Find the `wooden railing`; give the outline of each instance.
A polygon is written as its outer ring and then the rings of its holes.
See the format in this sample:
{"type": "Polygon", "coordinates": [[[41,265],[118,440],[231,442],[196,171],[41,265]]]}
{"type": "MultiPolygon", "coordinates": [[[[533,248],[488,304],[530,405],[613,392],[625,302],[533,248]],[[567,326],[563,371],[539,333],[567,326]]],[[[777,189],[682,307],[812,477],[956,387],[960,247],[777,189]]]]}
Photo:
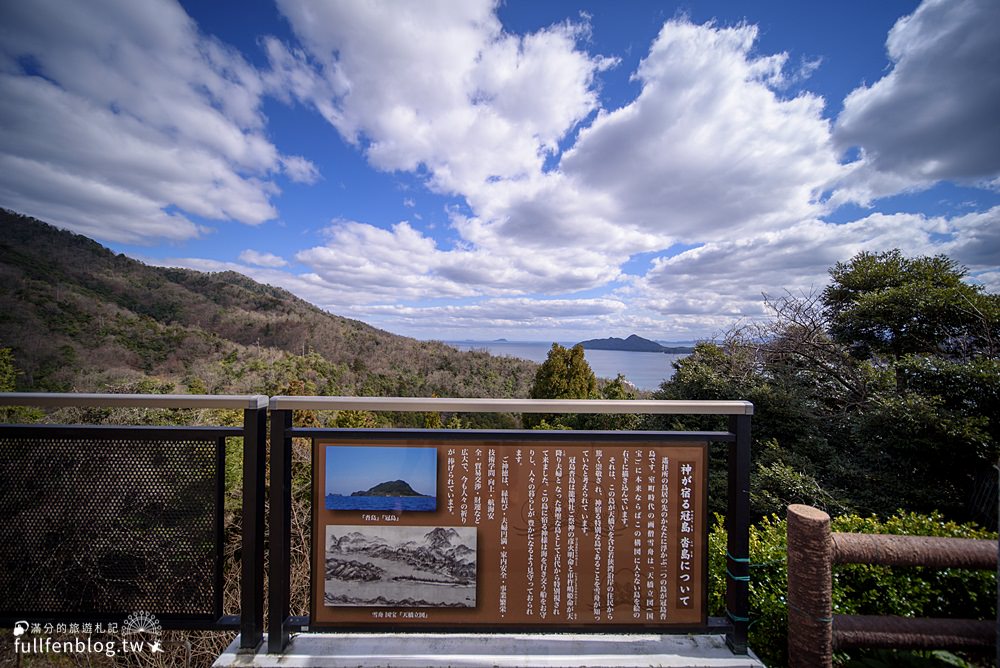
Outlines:
{"type": "Polygon", "coordinates": [[[788,637],[789,665],[816,668],[831,666],[833,651],[854,648],[915,649],[958,649],[989,648],[997,643],[997,620],[910,618],[894,616],[834,615],[832,609],[832,568],[834,564],[865,564],[906,567],[917,566],[936,568],[997,569],[998,541],[954,538],[868,534],[832,533],[829,514],[809,506],[792,504],[788,509],[788,637]]]}

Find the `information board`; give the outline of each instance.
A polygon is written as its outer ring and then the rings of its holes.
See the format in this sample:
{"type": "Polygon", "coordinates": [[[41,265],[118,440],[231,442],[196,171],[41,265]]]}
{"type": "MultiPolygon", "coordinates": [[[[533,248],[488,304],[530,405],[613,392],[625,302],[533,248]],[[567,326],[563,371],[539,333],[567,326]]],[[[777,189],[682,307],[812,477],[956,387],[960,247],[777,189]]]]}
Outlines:
{"type": "Polygon", "coordinates": [[[535,628],[550,625],[552,630],[597,627],[702,627],[706,625],[706,518],[707,444],[587,440],[584,434],[577,442],[535,440],[382,440],[326,438],[314,440],[312,583],[311,628],[352,626],[535,628]]]}

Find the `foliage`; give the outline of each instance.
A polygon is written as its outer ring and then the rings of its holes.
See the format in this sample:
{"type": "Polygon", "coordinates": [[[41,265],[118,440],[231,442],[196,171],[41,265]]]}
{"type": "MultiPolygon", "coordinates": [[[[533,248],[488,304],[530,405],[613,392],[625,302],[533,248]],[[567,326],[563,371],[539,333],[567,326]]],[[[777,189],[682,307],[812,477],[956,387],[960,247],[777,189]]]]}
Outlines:
{"type": "Polygon", "coordinates": [[[278,288],[260,284],[234,272],[209,273],[149,266],[114,253],[87,238],[63,231],[31,218],[0,210],[4,234],[0,241],[0,347],[11,349],[17,369],[16,389],[38,391],[103,391],[108,387],[152,376],[188,386],[190,392],[275,394],[293,380],[304,380],[319,394],[386,396],[526,397],[536,365],[528,361],[487,355],[484,351],[461,352],[442,343],[416,341],[325,312],[278,288]]]}
{"type": "Polygon", "coordinates": [[[579,344],[568,349],[554,342],[546,359],[536,372],[529,396],[536,399],[588,399],[596,397],[597,387],[596,377],[586,360],[583,347],[579,344]]]}
{"type": "MultiPolygon", "coordinates": [[[[835,513],[850,510],[887,516],[901,507],[926,513],[938,510],[953,518],[995,522],[996,508],[987,491],[996,484],[993,466],[999,453],[1000,365],[995,344],[998,318],[997,297],[961,281],[966,272],[944,257],[908,259],[896,251],[879,254],[863,253],[831,270],[833,281],[824,294],[766,300],[773,315],[769,320],[733,328],[721,343],[700,343],[693,354],[675,363],[676,374],[654,396],[665,399],[744,399],[754,402],[752,500],[757,517],[781,511],[790,502],[808,503],[835,513]]],[[[666,428],[722,428],[720,419],[669,418],[657,425],[666,428]]],[[[713,476],[711,490],[720,489],[721,480],[713,476]]]]}
{"type": "MultiPolygon", "coordinates": [[[[626,414],[588,414],[579,416],[580,428],[590,430],[625,431],[638,429],[642,425],[643,416],[635,414],[624,413],[626,414]]],[[[634,387],[625,378],[621,373],[613,380],[603,383],[599,391],[601,398],[608,400],[624,401],[637,399],[637,393],[634,387]]]]}
{"type": "MultiPolygon", "coordinates": [[[[996,616],[996,573],[992,571],[966,571],[957,569],[893,568],[865,565],[840,565],[833,569],[833,605],[835,614],[860,614],[991,619],[996,616]]],[[[768,666],[778,666],[787,664],[787,521],[772,514],[750,527],[750,557],[751,563],[749,644],[768,666]]],[[[939,536],[996,540],[998,534],[983,529],[974,524],[961,524],[945,520],[940,514],[898,513],[885,520],[851,514],[834,517],[831,522],[832,530],[838,532],[939,536]]],[[[725,616],[726,531],[723,518],[717,515],[709,536],[709,615],[725,616]]]]}
{"type": "Polygon", "coordinates": [[[971,664],[950,652],[940,650],[927,652],[917,651],[868,650],[846,658],[837,663],[838,668],[974,668],[971,664]]]}
{"type": "MultiPolygon", "coordinates": [[[[750,598],[751,622],[749,629],[749,645],[769,666],[784,665],[787,645],[787,615],[786,528],[785,521],[771,516],[750,527],[749,555],[751,562],[750,598]]],[[[709,616],[725,616],[726,547],[727,535],[724,518],[716,514],[714,524],[709,533],[709,616]]]]}
{"type": "MultiPolygon", "coordinates": [[[[15,390],[18,372],[15,366],[12,351],[8,348],[0,348],[0,392],[11,392],[15,390]]],[[[7,423],[27,423],[34,422],[40,419],[42,415],[41,411],[29,408],[0,406],[0,421],[7,423]]]]}
{"type": "Polygon", "coordinates": [[[341,428],[362,429],[375,428],[379,427],[376,415],[372,412],[360,410],[342,410],[337,412],[334,422],[334,426],[341,428]]]}
{"type": "MultiPolygon", "coordinates": [[[[585,358],[584,348],[579,344],[568,349],[554,342],[545,360],[537,369],[529,394],[532,399],[591,399],[597,397],[597,379],[585,358]]],[[[525,414],[523,420],[526,428],[533,428],[544,422],[553,425],[563,425],[571,428],[577,426],[579,422],[576,415],[544,415],[525,414]]]]}
{"type": "Polygon", "coordinates": [[[14,392],[17,372],[14,366],[12,351],[8,348],[0,348],[0,392],[14,392]]]}
{"type": "Polygon", "coordinates": [[[832,282],[824,291],[823,298],[830,321],[830,330],[835,339],[848,345],[854,355],[864,359],[879,355],[890,355],[895,358],[914,353],[964,354],[970,349],[988,348],[994,356],[998,350],[994,346],[998,323],[996,297],[983,294],[982,287],[963,282],[967,272],[946,256],[906,258],[897,249],[882,253],[862,252],[846,263],[837,263],[830,271],[832,282]]]}

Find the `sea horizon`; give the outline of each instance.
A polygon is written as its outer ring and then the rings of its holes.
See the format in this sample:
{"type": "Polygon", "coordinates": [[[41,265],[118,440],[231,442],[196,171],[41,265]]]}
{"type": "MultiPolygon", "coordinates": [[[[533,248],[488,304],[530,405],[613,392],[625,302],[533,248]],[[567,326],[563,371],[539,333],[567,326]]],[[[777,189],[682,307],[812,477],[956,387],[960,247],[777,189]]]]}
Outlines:
{"type": "MultiPolygon", "coordinates": [[[[687,356],[686,354],[585,349],[585,358],[597,377],[602,378],[613,379],[620,373],[639,390],[652,391],[657,390],[662,382],[671,378],[674,372],[673,362],[687,356]]],[[[579,342],[539,341],[517,341],[496,339],[491,341],[473,340],[440,341],[461,351],[484,350],[492,355],[513,357],[528,360],[539,364],[545,361],[553,342],[569,348],[579,342]]],[[[685,342],[671,345],[689,345],[685,342]]]]}

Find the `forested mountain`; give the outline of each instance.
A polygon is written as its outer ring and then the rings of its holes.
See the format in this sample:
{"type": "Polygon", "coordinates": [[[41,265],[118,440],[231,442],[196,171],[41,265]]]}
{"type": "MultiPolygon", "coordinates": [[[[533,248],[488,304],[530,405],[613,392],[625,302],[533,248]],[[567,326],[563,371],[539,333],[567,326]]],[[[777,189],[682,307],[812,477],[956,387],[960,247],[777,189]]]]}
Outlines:
{"type": "Polygon", "coordinates": [[[423,342],[382,331],[358,321],[332,315],[279,288],[263,285],[235,272],[209,273],[151,266],[113,252],[91,240],[10,211],[0,210],[0,348],[11,348],[18,371],[17,389],[37,391],[100,391],[154,380],[176,385],[176,391],[282,394],[415,395],[510,397],[526,396],[536,365],[526,361],[491,356],[483,352],[460,352],[439,342],[423,342]]]}

